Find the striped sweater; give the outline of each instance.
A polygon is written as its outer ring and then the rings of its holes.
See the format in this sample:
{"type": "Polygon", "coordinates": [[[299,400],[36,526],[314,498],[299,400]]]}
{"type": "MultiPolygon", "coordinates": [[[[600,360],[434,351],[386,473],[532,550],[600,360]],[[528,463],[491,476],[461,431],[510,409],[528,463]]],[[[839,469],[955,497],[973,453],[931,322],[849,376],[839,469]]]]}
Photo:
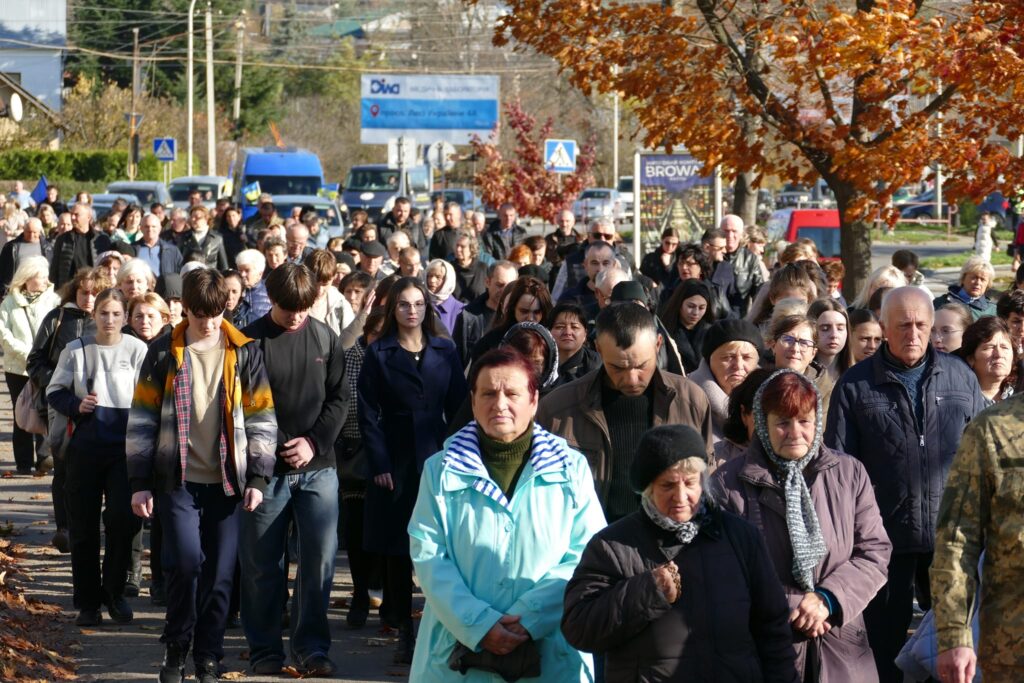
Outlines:
{"type": "MultiPolygon", "coordinates": [[[[184,356],[187,321],[183,321],[168,335],[163,336],[152,343],[141,370],[132,401],[127,430],[128,472],[133,492],[148,490],[170,491],[184,483],[188,434],[178,427],[181,423],[175,399],[175,381],[183,371],[187,377],[184,356]]],[[[250,486],[264,491],[273,473],[277,441],[277,424],[271,391],[259,347],[229,323],[223,322],[222,330],[225,347],[223,378],[224,386],[224,428],[226,439],[226,462],[222,470],[225,495],[239,494],[250,486]]]]}

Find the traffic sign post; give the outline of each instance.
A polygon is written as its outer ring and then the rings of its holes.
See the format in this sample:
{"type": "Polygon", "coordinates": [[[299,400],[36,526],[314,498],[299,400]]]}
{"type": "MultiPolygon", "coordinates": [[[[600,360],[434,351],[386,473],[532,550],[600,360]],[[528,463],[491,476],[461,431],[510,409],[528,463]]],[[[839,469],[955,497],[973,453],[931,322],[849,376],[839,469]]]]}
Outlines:
{"type": "Polygon", "coordinates": [[[163,162],[163,172],[165,184],[169,184],[170,180],[172,164],[176,161],[177,155],[176,138],[155,138],[153,141],[153,151],[154,155],[159,161],[163,162]]]}
{"type": "Polygon", "coordinates": [[[427,153],[427,161],[430,166],[440,171],[442,189],[446,189],[446,179],[445,174],[453,168],[455,163],[453,158],[456,153],[456,149],[451,143],[444,141],[440,141],[429,146],[427,153]]]}
{"type": "Polygon", "coordinates": [[[557,173],[572,173],[576,171],[577,141],[569,139],[549,139],[544,141],[544,165],[547,170],[557,173]]]}

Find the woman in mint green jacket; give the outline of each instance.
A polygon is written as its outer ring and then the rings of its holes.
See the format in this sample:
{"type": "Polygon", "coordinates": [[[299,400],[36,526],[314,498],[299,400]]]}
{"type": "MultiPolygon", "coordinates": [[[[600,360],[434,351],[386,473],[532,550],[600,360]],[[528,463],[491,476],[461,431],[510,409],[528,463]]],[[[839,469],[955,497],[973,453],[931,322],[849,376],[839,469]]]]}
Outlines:
{"type": "Polygon", "coordinates": [[[590,537],[606,525],[586,459],[560,439],[533,423],[538,401],[537,382],[532,364],[515,350],[503,348],[490,351],[475,362],[469,379],[474,421],[447,440],[442,451],[428,459],[421,478],[419,494],[409,527],[412,560],[426,600],[409,679],[421,682],[457,681],[498,683],[504,674],[517,674],[522,681],[593,681],[592,657],[569,646],[560,631],[564,590],[590,537]]]}

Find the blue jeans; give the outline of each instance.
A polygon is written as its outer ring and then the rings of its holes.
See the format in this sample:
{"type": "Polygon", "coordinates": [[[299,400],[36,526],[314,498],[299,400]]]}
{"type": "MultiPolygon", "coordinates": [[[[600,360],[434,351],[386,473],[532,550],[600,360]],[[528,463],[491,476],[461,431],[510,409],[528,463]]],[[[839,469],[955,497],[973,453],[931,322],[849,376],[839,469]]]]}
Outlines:
{"type": "Polygon", "coordinates": [[[284,660],[281,626],[281,606],[285,601],[286,580],[284,556],[290,522],[294,524],[298,542],[298,574],[290,612],[290,646],[292,659],[300,666],[315,655],[327,656],[332,645],[327,615],[334,572],[337,547],[338,485],[336,470],[331,467],[319,470],[273,476],[261,504],[253,513],[243,515],[240,549],[242,574],[241,613],[244,631],[250,648],[250,662],[252,666],[264,660],[284,660]]]}
{"type": "Polygon", "coordinates": [[[193,657],[197,663],[211,656],[219,662],[223,657],[223,641],[238,546],[239,497],[226,497],[221,484],[201,484],[187,482],[171,492],[157,493],[156,508],[163,531],[162,560],[168,600],[165,627],[161,642],[188,645],[194,638],[193,657]]]}

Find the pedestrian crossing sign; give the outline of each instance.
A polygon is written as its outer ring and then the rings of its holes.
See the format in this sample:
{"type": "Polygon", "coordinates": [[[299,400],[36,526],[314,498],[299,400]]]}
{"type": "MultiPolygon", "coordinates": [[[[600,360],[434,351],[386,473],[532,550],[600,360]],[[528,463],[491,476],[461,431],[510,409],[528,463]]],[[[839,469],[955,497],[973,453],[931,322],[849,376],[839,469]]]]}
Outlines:
{"type": "Polygon", "coordinates": [[[576,160],[577,144],[575,140],[563,139],[547,139],[544,144],[544,164],[546,169],[558,173],[573,173],[576,169],[576,160]]]}
{"type": "Polygon", "coordinates": [[[172,162],[176,161],[176,140],[173,138],[157,138],[153,140],[153,154],[159,161],[166,162],[172,162]]]}

